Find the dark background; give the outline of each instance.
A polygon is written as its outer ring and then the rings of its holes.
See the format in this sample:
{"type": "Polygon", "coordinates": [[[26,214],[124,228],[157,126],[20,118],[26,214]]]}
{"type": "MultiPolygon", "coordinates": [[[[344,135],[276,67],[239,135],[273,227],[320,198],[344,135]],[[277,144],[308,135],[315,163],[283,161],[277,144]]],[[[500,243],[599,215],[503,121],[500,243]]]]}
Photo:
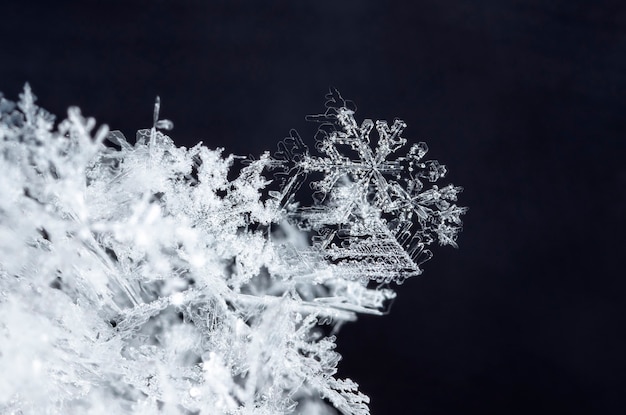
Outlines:
{"type": "Polygon", "coordinates": [[[270,149],[294,127],[311,143],[313,129],[302,117],[322,110],[324,94],[332,84],[357,103],[360,117],[402,118],[408,122],[407,139],[428,141],[431,157],[449,165],[449,181],[465,187],[461,202],[470,208],[457,249],[437,249],[423,276],[404,283],[390,316],[366,318],[346,327],[339,336],[342,376],[351,376],[370,397],[373,414],[626,414],[626,287],[623,265],[626,200],[626,3],[619,1],[418,0],[406,3],[362,0],[253,2],[229,1],[130,1],[126,0],[30,3],[5,1],[0,6],[0,90],[14,100],[26,81],[30,82],[42,106],[62,117],[70,104],[132,137],[136,129],[150,126],[154,96],[161,95],[163,116],[176,122],[172,135],[181,146],[200,141],[243,155],[270,149]]]}

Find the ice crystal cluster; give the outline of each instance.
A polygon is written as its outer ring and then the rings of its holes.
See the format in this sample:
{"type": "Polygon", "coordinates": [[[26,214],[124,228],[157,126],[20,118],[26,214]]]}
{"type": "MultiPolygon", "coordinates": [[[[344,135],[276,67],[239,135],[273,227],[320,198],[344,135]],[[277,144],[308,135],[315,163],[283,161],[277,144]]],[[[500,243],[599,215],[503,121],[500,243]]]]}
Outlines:
{"type": "Polygon", "coordinates": [[[160,119],[157,99],[152,129],[139,130],[134,143],[70,108],[67,119],[55,124],[53,116],[37,106],[28,85],[16,104],[0,96],[0,413],[7,414],[333,414],[368,415],[368,399],[351,379],[338,379],[334,332],[341,323],[355,319],[358,313],[382,314],[395,294],[389,287],[421,272],[420,265],[431,256],[426,247],[433,242],[454,245],[464,209],[455,204],[460,187],[433,185],[447,170],[436,161],[425,161],[426,145],[420,142],[405,150],[404,122],[355,121],[355,107],[331,89],[324,114],[308,117],[319,124],[312,151],[294,131],[272,156],[268,152],[253,160],[227,155],[199,144],[191,148],[177,147],[165,133],[173,123],[160,119]],[[312,199],[303,183],[314,191],[312,199]]]}

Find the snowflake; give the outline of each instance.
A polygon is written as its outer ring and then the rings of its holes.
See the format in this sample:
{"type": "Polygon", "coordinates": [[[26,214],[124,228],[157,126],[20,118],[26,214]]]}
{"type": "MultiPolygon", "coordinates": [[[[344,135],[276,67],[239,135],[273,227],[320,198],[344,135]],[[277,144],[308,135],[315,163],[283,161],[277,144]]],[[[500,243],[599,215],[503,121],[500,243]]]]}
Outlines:
{"type": "Polygon", "coordinates": [[[327,94],[326,113],[319,115],[308,116],[307,119],[321,124],[315,136],[320,156],[313,156],[295,130],[279,146],[275,165],[283,168],[278,174],[284,187],[280,199],[286,201],[285,193],[292,195],[308,175],[322,174],[322,179],[310,181],[310,186],[315,192],[316,205],[299,210],[293,215],[302,227],[317,231],[315,246],[323,255],[341,268],[342,275],[354,278],[402,282],[405,278],[422,273],[419,266],[433,255],[424,247],[436,239],[443,245],[448,244],[456,247],[456,237],[461,228],[461,216],[467,209],[453,204],[462,188],[457,186],[449,185],[441,189],[436,185],[425,191],[423,180],[433,183],[446,175],[446,167],[435,160],[422,161],[429,148],[422,142],[412,145],[406,155],[392,158],[408,141],[402,136],[407,123],[397,118],[391,126],[385,121],[365,119],[359,126],[354,116],[356,108],[352,102],[345,100],[335,88],[327,94]],[[378,134],[375,149],[369,135],[375,127],[378,134]]]}

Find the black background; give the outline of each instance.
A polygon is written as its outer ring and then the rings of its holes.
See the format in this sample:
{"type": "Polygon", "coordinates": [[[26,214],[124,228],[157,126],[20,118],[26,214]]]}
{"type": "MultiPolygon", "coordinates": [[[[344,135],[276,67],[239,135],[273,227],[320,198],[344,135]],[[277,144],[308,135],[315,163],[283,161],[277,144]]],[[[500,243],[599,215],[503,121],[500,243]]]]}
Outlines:
{"type": "Polygon", "coordinates": [[[333,85],[358,104],[360,117],[390,119],[401,117],[410,125],[404,135],[414,142],[427,141],[431,156],[448,165],[448,181],[466,187],[460,203],[470,207],[457,249],[437,248],[423,275],[402,285],[390,316],[363,318],[340,332],[341,375],[353,377],[370,397],[373,414],[626,414],[626,288],[623,265],[626,200],[626,4],[621,1],[418,0],[406,3],[362,0],[249,2],[235,1],[107,1],[45,2],[1,2],[0,15],[0,90],[14,100],[26,81],[30,82],[42,106],[62,117],[70,104],[132,137],[138,128],[150,127],[154,96],[162,96],[162,116],[176,122],[172,137],[187,147],[201,140],[209,146],[244,155],[275,149],[275,144],[294,127],[310,142],[314,127],[304,122],[303,115],[322,111],[324,93],[333,85]]]}

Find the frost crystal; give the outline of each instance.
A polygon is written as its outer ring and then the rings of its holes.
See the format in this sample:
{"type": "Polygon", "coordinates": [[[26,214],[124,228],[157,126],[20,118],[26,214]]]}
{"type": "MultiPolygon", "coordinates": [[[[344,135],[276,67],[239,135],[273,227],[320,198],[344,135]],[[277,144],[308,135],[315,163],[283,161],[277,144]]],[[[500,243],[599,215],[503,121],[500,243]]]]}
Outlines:
{"type": "Polygon", "coordinates": [[[419,265],[432,257],[431,252],[424,248],[436,238],[440,244],[456,245],[456,236],[461,227],[461,215],[467,210],[453,204],[462,188],[451,184],[441,189],[436,185],[425,191],[423,180],[433,183],[446,174],[446,168],[435,161],[422,161],[428,149],[424,142],[413,145],[405,156],[390,158],[408,142],[401,135],[407,124],[397,118],[391,126],[385,121],[364,120],[359,127],[354,117],[355,107],[353,103],[342,98],[338,91],[332,89],[327,98],[325,114],[306,117],[321,124],[316,135],[317,149],[323,156],[312,156],[295,130],[279,147],[278,157],[282,162],[285,187],[280,197],[283,202],[309,173],[321,173],[323,178],[310,184],[317,202],[314,206],[296,209],[290,216],[302,228],[318,232],[312,248],[332,264],[335,273],[346,278],[401,283],[405,278],[421,274],[419,265]],[[370,134],[375,125],[378,135],[375,150],[370,141],[370,134]]]}
{"type": "Polygon", "coordinates": [[[159,119],[159,100],[155,106],[153,127],[139,131],[133,145],[119,132],[95,127],[95,121],[71,107],[67,119],[55,126],[53,117],[35,105],[35,98],[27,85],[17,105],[0,97],[0,372],[0,413],[31,414],[332,414],[332,406],[344,414],[369,414],[368,399],[353,381],[335,377],[338,360],[334,337],[320,329],[327,325],[334,333],[341,323],[355,319],[357,313],[381,314],[395,294],[390,288],[370,287],[369,280],[398,283],[421,272],[419,265],[431,255],[425,247],[433,241],[454,245],[464,209],[453,204],[461,188],[453,186],[423,188],[443,176],[446,169],[435,161],[422,161],[427,149],[423,142],[410,147],[406,155],[395,155],[407,142],[401,135],[406,124],[365,121],[359,126],[355,120],[353,105],[333,90],[328,96],[326,114],[309,117],[321,125],[316,136],[318,155],[313,155],[294,131],[273,157],[267,152],[257,160],[246,160],[198,145],[191,148],[177,147],[163,131],[174,127],[170,120],[159,119]],[[308,181],[315,192],[312,206],[300,204],[298,188],[308,181]],[[264,175],[276,172],[279,189],[264,175]],[[379,140],[370,143],[370,131],[375,127],[379,140]],[[231,169],[238,177],[229,180],[231,169]]]}

